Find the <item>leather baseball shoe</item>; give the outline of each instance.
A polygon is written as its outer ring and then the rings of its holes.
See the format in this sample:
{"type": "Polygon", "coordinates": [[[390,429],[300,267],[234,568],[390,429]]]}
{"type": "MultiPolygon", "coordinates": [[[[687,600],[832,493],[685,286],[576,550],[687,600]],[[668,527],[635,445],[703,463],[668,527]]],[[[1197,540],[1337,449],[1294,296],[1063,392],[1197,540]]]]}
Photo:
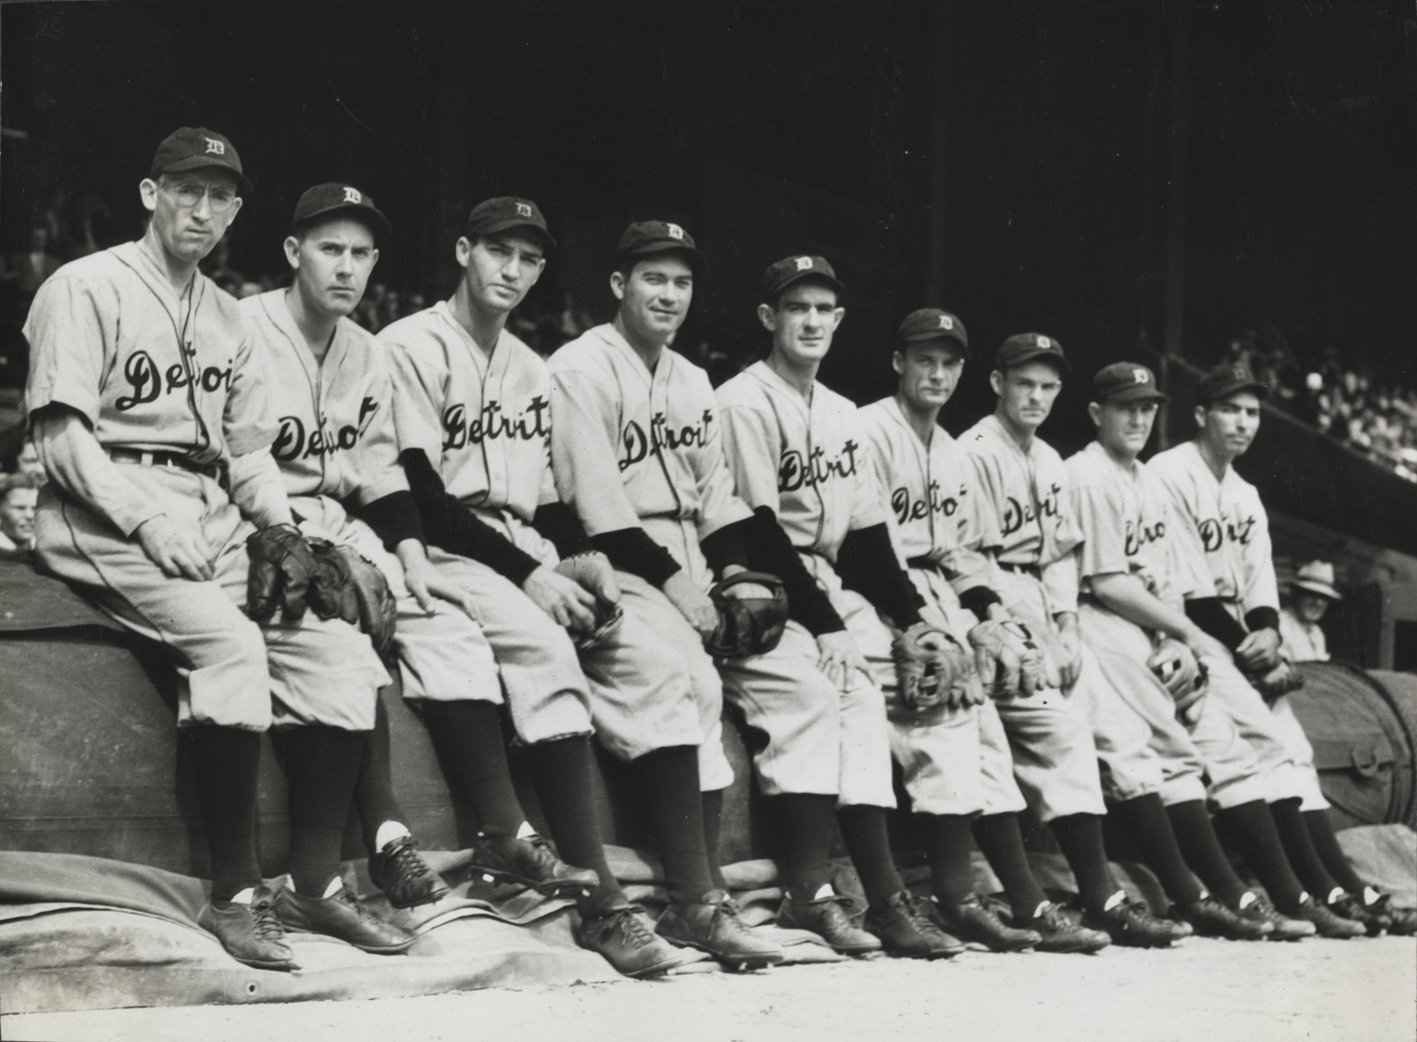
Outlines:
{"type": "Polygon", "coordinates": [[[1417,909],[1394,907],[1391,903],[1391,894],[1379,891],[1371,887],[1366,887],[1362,896],[1365,908],[1372,914],[1382,917],[1386,922],[1386,931],[1395,936],[1411,936],[1417,933],[1417,909]]]}
{"type": "Polygon", "coordinates": [[[285,939],[285,930],[273,907],[274,897],[270,889],[263,885],[255,888],[253,899],[249,904],[213,899],[202,908],[197,920],[199,926],[216,936],[226,950],[235,960],[254,968],[287,971],[299,968],[285,939]]]}
{"type": "Polygon", "coordinates": [[[681,957],[674,946],[655,934],[640,905],[621,904],[604,910],[601,915],[582,919],[577,936],[583,947],[601,954],[618,972],[628,977],[642,978],[664,973],[681,963],[681,957]]]}
{"type": "Polygon", "coordinates": [[[382,890],[393,908],[408,908],[435,902],[448,895],[450,889],[437,874],[432,871],[417,849],[417,841],[409,834],[386,843],[380,852],[370,857],[368,867],[372,882],[382,890]]]}
{"type": "Polygon", "coordinates": [[[680,946],[691,947],[708,953],[733,970],[750,970],[768,967],[783,961],[783,954],[778,947],[756,936],[742,920],[732,899],[722,889],[706,892],[697,901],[681,901],[670,904],[657,922],[656,931],[660,936],[680,946]]]}
{"type": "Polygon", "coordinates": [[[593,890],[601,882],[595,870],[574,867],[560,860],[551,843],[542,836],[533,835],[525,839],[478,837],[471,849],[470,871],[493,880],[518,884],[536,890],[545,896],[552,897],[593,890]]]}
{"type": "Polygon", "coordinates": [[[1112,940],[1108,932],[1088,928],[1073,921],[1057,902],[1045,902],[1034,917],[1026,920],[1015,915],[1014,920],[1017,925],[1031,930],[1039,934],[1041,939],[1034,949],[1041,952],[1090,954],[1101,950],[1110,945],[1112,940]]]}
{"type": "Polygon", "coordinates": [[[1194,932],[1188,923],[1173,922],[1156,917],[1141,903],[1125,899],[1097,917],[1085,912],[1082,925],[1092,928],[1105,930],[1115,944],[1134,947],[1166,947],[1194,932]]]}
{"type": "Polygon", "coordinates": [[[936,900],[937,911],[945,929],[963,941],[983,944],[993,952],[1012,952],[1025,950],[1041,943],[1043,939],[1040,933],[1031,929],[1017,929],[1004,924],[993,907],[982,901],[977,894],[972,894],[961,904],[956,906],[936,900]]]}
{"type": "Polygon", "coordinates": [[[1390,919],[1364,904],[1361,897],[1345,893],[1336,900],[1328,902],[1328,908],[1341,918],[1356,922],[1364,926],[1368,936],[1375,937],[1382,935],[1389,929],[1390,919]]]}
{"type": "Polygon", "coordinates": [[[881,939],[883,949],[888,954],[900,957],[933,959],[954,957],[966,949],[957,937],[947,934],[934,920],[930,904],[916,897],[908,891],[902,890],[889,898],[884,906],[872,905],[865,915],[864,927],[881,939]]]}
{"type": "Polygon", "coordinates": [[[314,898],[300,894],[291,886],[284,887],[275,898],[275,909],[287,929],[298,932],[316,933],[334,937],[366,952],[377,954],[398,954],[404,952],[416,942],[415,935],[394,924],[380,919],[371,914],[347,886],[342,885],[339,891],[329,898],[314,898]]]}
{"type": "Polygon", "coordinates": [[[1272,931],[1266,936],[1272,941],[1295,941],[1315,935],[1316,930],[1313,924],[1305,920],[1290,917],[1280,914],[1266,897],[1254,894],[1254,899],[1238,911],[1238,915],[1256,922],[1269,923],[1272,931]]]}
{"type": "Polygon", "coordinates": [[[1198,935],[1237,940],[1262,940],[1273,931],[1273,924],[1244,917],[1212,897],[1206,897],[1197,901],[1178,906],[1173,913],[1192,925],[1198,935]]]}
{"type": "Polygon", "coordinates": [[[1362,923],[1341,917],[1326,906],[1315,901],[1313,897],[1306,894],[1300,904],[1299,915],[1314,925],[1319,936],[1334,939],[1347,939],[1364,936],[1367,932],[1366,926],[1362,923]]]}
{"type": "Polygon", "coordinates": [[[843,908],[848,898],[834,894],[828,897],[805,901],[797,901],[785,896],[779,910],[777,921],[780,927],[807,930],[823,938],[834,951],[849,955],[861,955],[881,950],[882,944],[877,937],[853,924],[843,908]]]}

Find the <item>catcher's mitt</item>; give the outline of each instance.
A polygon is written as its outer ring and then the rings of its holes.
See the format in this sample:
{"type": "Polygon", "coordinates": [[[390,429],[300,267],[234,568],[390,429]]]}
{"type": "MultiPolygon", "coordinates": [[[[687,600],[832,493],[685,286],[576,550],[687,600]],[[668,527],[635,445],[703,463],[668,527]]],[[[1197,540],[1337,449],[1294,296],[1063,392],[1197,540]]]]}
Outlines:
{"type": "Polygon", "coordinates": [[[976,663],[981,677],[993,677],[992,691],[995,697],[1008,697],[1016,693],[1027,697],[1046,686],[1044,655],[1026,625],[1014,621],[988,620],[978,624],[969,631],[968,638],[975,651],[976,663]]]}
{"type": "Polygon", "coordinates": [[[1177,718],[1188,725],[1193,725],[1197,722],[1208,687],[1208,672],[1205,666],[1184,643],[1169,637],[1162,640],[1149,658],[1147,665],[1167,689],[1174,701],[1177,718]]]}
{"type": "Polygon", "coordinates": [[[368,635],[377,653],[384,658],[391,652],[397,614],[396,602],[382,573],[375,564],[351,547],[331,543],[327,540],[316,538],[309,541],[317,567],[310,581],[309,604],[317,615],[325,619],[338,617],[358,627],[368,635]]]}
{"type": "Polygon", "coordinates": [[[316,568],[313,553],[301,533],[292,525],[276,525],[251,533],[246,542],[249,560],[246,615],[259,622],[269,621],[279,605],[284,619],[292,622],[304,616],[309,585],[316,568]]]}
{"type": "Polygon", "coordinates": [[[968,652],[953,636],[922,621],[895,635],[892,647],[897,673],[900,697],[906,705],[919,711],[940,705],[955,707],[983,704],[984,694],[973,669],[968,652]]]}
{"type": "Polygon", "coordinates": [[[1281,660],[1278,665],[1261,674],[1248,675],[1247,679],[1267,703],[1272,703],[1279,697],[1304,686],[1305,678],[1287,661],[1281,660]]]}
{"type": "Polygon", "coordinates": [[[573,580],[596,597],[596,625],[592,631],[572,635],[574,643],[579,650],[586,650],[602,643],[617,630],[623,618],[623,611],[619,603],[620,592],[611,563],[603,553],[593,551],[572,555],[560,561],[553,569],[558,573],[573,580]]]}
{"type": "Polygon", "coordinates": [[[743,571],[727,578],[712,587],[708,593],[719,614],[719,622],[713,634],[705,642],[706,649],[713,657],[733,659],[765,653],[775,649],[781,638],[788,620],[788,603],[784,585],[776,576],[761,572],[743,571]],[[771,596],[738,596],[731,592],[735,587],[750,584],[766,587],[771,596]]]}

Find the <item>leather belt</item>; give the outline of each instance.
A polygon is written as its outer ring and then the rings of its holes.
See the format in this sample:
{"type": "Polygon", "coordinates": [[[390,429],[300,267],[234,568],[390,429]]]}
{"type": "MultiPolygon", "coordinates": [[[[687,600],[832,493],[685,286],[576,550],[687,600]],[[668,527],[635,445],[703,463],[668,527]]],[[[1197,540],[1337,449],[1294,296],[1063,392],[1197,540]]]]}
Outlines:
{"type": "Polygon", "coordinates": [[[170,452],[111,447],[106,449],[107,455],[116,462],[137,464],[147,466],[181,469],[208,477],[214,480],[220,480],[221,468],[215,464],[204,464],[196,462],[185,456],[170,452]]]}
{"type": "Polygon", "coordinates": [[[1041,579],[1041,570],[1036,564],[1022,564],[998,561],[1000,567],[1007,571],[1019,574],[1025,574],[1037,579],[1041,579]]]}
{"type": "Polygon", "coordinates": [[[940,562],[933,558],[928,556],[916,556],[908,559],[906,563],[909,568],[943,571],[940,562]]]}

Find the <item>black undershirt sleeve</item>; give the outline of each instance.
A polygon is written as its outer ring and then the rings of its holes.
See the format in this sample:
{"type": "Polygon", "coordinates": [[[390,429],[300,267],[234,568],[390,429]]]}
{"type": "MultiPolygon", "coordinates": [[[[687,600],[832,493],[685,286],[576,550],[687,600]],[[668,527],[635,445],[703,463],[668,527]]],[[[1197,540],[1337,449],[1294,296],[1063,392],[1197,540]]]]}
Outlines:
{"type": "Polygon", "coordinates": [[[416,501],[411,491],[401,490],[384,496],[361,507],[351,501],[344,504],[348,514],[366,522],[374,531],[388,551],[393,552],[399,543],[410,538],[425,542],[425,535],[416,501]]]}
{"type": "Polygon", "coordinates": [[[857,590],[879,611],[890,618],[897,628],[903,630],[920,621],[919,608],[925,604],[897,559],[885,523],[849,532],[838,555],[837,570],[847,588],[857,590]]]}
{"type": "Polygon", "coordinates": [[[984,585],[971,588],[958,596],[961,606],[973,613],[981,622],[988,619],[988,609],[991,604],[1001,603],[1001,599],[995,591],[984,585]]]}
{"type": "Polygon", "coordinates": [[[443,482],[422,450],[410,449],[400,455],[422,521],[425,541],[446,551],[473,559],[487,565],[519,586],[541,563],[518,548],[500,533],[478,518],[447,493],[443,482]]]}
{"type": "Polygon", "coordinates": [[[1251,632],[1267,628],[1279,630],[1279,619],[1278,610],[1266,606],[1253,609],[1245,614],[1245,624],[1251,632]]]}
{"type": "Polygon", "coordinates": [[[672,575],[681,570],[679,565],[664,547],[654,542],[642,528],[635,527],[598,534],[590,537],[591,544],[606,555],[616,569],[626,571],[639,576],[656,587],[661,587],[672,575]]]}
{"type": "Polygon", "coordinates": [[[709,565],[717,576],[722,577],[724,568],[729,565],[737,565],[745,569],[749,568],[746,543],[756,519],[750,517],[725,525],[701,540],[701,548],[709,565]]]}
{"type": "Polygon", "coordinates": [[[559,557],[563,560],[577,553],[582,553],[595,549],[578,516],[570,506],[560,501],[555,501],[538,507],[533,518],[533,527],[555,546],[559,557]]]}
{"type": "Polygon", "coordinates": [[[748,567],[774,575],[783,581],[788,598],[790,618],[799,623],[814,636],[844,630],[846,626],[831,604],[825,591],[810,574],[770,507],[756,508],[751,526],[745,533],[748,567]]]}
{"type": "Polygon", "coordinates": [[[1189,599],[1185,603],[1185,610],[1188,618],[1208,634],[1220,641],[1233,652],[1244,640],[1247,635],[1244,626],[1228,612],[1221,601],[1215,597],[1189,599]]]}

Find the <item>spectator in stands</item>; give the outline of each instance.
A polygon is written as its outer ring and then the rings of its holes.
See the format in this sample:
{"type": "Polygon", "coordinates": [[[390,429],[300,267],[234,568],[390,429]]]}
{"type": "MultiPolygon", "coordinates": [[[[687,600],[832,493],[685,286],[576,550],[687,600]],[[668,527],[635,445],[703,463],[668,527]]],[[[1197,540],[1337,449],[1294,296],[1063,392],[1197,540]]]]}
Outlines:
{"type": "Polygon", "coordinates": [[[34,544],[34,522],[38,491],[43,482],[43,477],[32,473],[13,473],[0,477],[0,559],[28,555],[34,544]]]}
{"type": "Polygon", "coordinates": [[[24,293],[31,295],[38,290],[39,286],[63,264],[62,259],[55,254],[51,247],[51,236],[48,228],[40,224],[32,228],[29,251],[16,255],[10,267],[18,276],[20,288],[24,293]]]}
{"type": "Polygon", "coordinates": [[[1325,661],[1329,659],[1325,635],[1319,624],[1331,604],[1343,598],[1333,585],[1335,575],[1332,563],[1316,560],[1300,565],[1290,585],[1289,604],[1281,610],[1279,630],[1282,639],[1281,654],[1291,662],[1325,661]]]}

